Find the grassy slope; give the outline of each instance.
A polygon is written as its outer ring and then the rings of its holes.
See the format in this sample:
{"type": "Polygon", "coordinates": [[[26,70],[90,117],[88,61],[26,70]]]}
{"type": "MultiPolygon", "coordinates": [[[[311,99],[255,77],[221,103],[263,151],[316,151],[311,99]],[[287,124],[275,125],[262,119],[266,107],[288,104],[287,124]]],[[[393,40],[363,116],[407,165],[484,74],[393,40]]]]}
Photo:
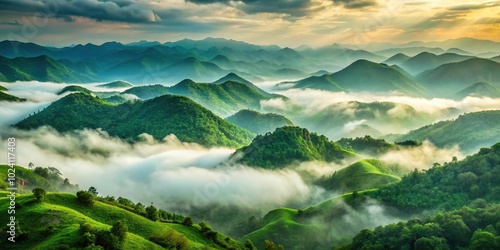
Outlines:
{"type": "Polygon", "coordinates": [[[387,167],[377,160],[371,159],[364,159],[353,164],[338,171],[333,175],[322,182],[322,186],[328,189],[334,190],[338,190],[345,192],[359,191],[377,187],[399,181],[400,179],[394,171],[387,167]]]}
{"type": "MultiPolygon", "coordinates": [[[[36,174],[32,171],[22,167],[16,165],[15,169],[15,173],[19,184],[20,179],[25,180],[25,185],[23,189],[18,185],[18,193],[27,192],[31,192],[31,189],[35,187],[41,187],[49,191],[56,191],[57,189],[44,178],[36,174]]],[[[6,165],[0,165],[0,180],[2,180],[0,187],[4,184],[5,180],[7,180],[8,171],[9,167],[6,165]]]]}
{"type": "MultiPolygon", "coordinates": [[[[194,227],[187,227],[182,225],[154,222],[148,219],[120,208],[97,201],[92,207],[87,207],[77,203],[75,196],[71,194],[57,193],[48,193],[42,203],[36,201],[34,197],[30,194],[18,195],[16,200],[21,206],[16,211],[16,218],[20,226],[21,230],[29,232],[27,241],[20,241],[13,245],[8,245],[14,249],[45,249],[49,246],[55,248],[66,244],[72,246],[80,239],[78,229],[81,222],[85,221],[90,223],[96,228],[105,229],[109,229],[114,222],[118,220],[124,220],[130,229],[125,244],[125,249],[160,249],[162,248],[146,240],[150,235],[164,233],[170,230],[178,231],[188,239],[193,249],[199,249],[205,246],[209,246],[213,248],[219,248],[207,239],[194,227]],[[54,226],[55,230],[49,234],[43,232],[50,225],[54,226]]],[[[0,209],[6,212],[8,207],[7,200],[8,198],[3,195],[0,199],[0,209]]],[[[3,216],[0,220],[3,225],[8,223],[7,216],[3,216]]],[[[2,246],[5,244],[2,238],[2,246]]]]}

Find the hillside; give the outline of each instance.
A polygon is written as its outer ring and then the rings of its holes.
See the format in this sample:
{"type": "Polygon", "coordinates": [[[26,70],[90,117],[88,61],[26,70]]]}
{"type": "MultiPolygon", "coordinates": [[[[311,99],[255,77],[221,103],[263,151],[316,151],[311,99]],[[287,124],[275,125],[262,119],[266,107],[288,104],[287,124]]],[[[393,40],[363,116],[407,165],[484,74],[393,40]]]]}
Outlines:
{"type": "Polygon", "coordinates": [[[460,91],[454,95],[453,94],[453,98],[458,99],[462,99],[468,96],[482,97],[499,98],[500,98],[500,88],[497,87],[488,82],[478,82],[460,91]]]}
{"type": "Polygon", "coordinates": [[[132,87],[133,85],[128,82],[124,81],[114,81],[109,83],[98,85],[97,86],[97,87],[110,88],[121,88],[132,87]]]}
{"type": "Polygon", "coordinates": [[[470,84],[480,81],[487,81],[495,85],[500,84],[500,63],[487,59],[477,58],[473,58],[464,61],[453,63],[444,64],[434,69],[422,73],[417,76],[417,79],[425,86],[432,90],[432,93],[436,95],[447,95],[448,96],[470,86],[470,84]]]}
{"type": "Polygon", "coordinates": [[[62,64],[47,56],[43,55],[43,56],[28,58],[21,57],[10,59],[0,56],[0,81],[9,82],[37,80],[47,82],[47,81],[60,83],[65,82],[89,82],[93,80],[92,78],[78,73],[62,64]]]}
{"type": "Polygon", "coordinates": [[[154,99],[143,102],[125,103],[118,106],[99,98],[84,94],[78,93],[69,95],[53,103],[44,110],[21,121],[14,126],[23,129],[29,129],[47,125],[52,127],[61,132],[87,128],[94,129],[101,128],[111,135],[134,141],[141,133],[147,133],[159,140],[170,134],[175,134],[181,141],[198,143],[205,146],[218,146],[239,147],[248,144],[253,136],[250,132],[241,128],[218,117],[208,110],[185,97],[165,95],[154,99]]]}
{"type": "Polygon", "coordinates": [[[382,162],[374,159],[364,159],[339,170],[330,176],[321,179],[316,183],[320,186],[328,190],[338,191],[340,193],[346,193],[356,191],[360,191],[378,187],[399,181],[401,177],[397,177],[400,171],[397,171],[385,166],[382,162]]]}
{"type": "Polygon", "coordinates": [[[416,140],[418,141],[429,140],[438,147],[450,147],[454,145],[460,146],[460,149],[470,153],[475,151],[482,147],[493,144],[494,143],[500,141],[500,111],[496,110],[491,111],[485,111],[465,114],[460,116],[454,120],[443,121],[414,130],[398,138],[399,141],[408,140],[416,140]]]}
{"type": "Polygon", "coordinates": [[[19,98],[19,97],[8,94],[2,91],[0,91],[0,101],[17,102],[27,101],[26,100],[25,98],[19,98]]]}
{"type": "MultiPolygon", "coordinates": [[[[9,244],[9,249],[33,249],[34,247],[43,249],[52,248],[58,249],[72,247],[84,248],[84,236],[80,229],[80,224],[85,223],[96,230],[109,230],[116,221],[121,220],[129,227],[123,245],[123,249],[164,249],[148,239],[154,235],[168,235],[174,233],[175,237],[170,236],[171,244],[178,244],[186,249],[219,249],[224,249],[230,246],[239,249],[243,249],[243,245],[232,240],[226,241],[225,246],[216,243],[201,232],[198,225],[186,226],[178,223],[168,223],[152,220],[119,207],[100,201],[94,201],[93,206],[87,206],[78,202],[75,195],[67,193],[47,193],[41,202],[37,202],[32,194],[18,195],[16,201],[20,209],[16,210],[17,233],[16,244],[9,244]]],[[[0,208],[8,211],[8,198],[4,195],[0,200],[0,208]]],[[[221,243],[225,236],[215,232],[216,241],[221,243]]],[[[0,222],[7,224],[7,217],[3,217],[0,222]]]]}
{"type": "Polygon", "coordinates": [[[226,118],[226,120],[235,124],[252,132],[256,134],[262,134],[273,131],[277,128],[285,126],[294,126],[293,122],[281,115],[271,113],[263,114],[256,111],[246,109],[239,111],[235,114],[226,118]]]}
{"type": "MultiPolygon", "coordinates": [[[[46,168],[33,166],[33,170],[28,169],[20,166],[15,166],[17,193],[31,193],[32,188],[41,187],[48,191],[53,192],[57,191],[64,192],[74,192],[78,191],[78,186],[71,184],[68,179],[64,179],[60,176],[61,174],[57,169],[50,167],[46,168]]],[[[0,180],[7,180],[8,176],[7,177],[9,166],[5,165],[0,165],[0,180]]],[[[7,188],[7,182],[3,181],[0,185],[0,190],[3,190],[7,188]]]]}
{"type": "Polygon", "coordinates": [[[233,157],[237,162],[251,166],[269,169],[281,169],[291,164],[310,161],[338,162],[345,159],[351,159],[358,156],[354,153],[349,151],[330,141],[324,136],[315,133],[311,133],[306,129],[295,127],[284,127],[278,128],[273,132],[263,135],[258,135],[251,144],[238,150],[234,153],[233,157]]]}
{"type": "Polygon", "coordinates": [[[494,228],[496,223],[500,222],[500,206],[499,204],[488,207],[467,207],[451,212],[443,213],[430,217],[405,222],[401,222],[375,228],[375,230],[365,229],[355,236],[350,244],[337,248],[345,250],[380,248],[383,249],[397,249],[401,248],[414,249],[498,249],[500,245],[498,242],[500,235],[494,228]]]}

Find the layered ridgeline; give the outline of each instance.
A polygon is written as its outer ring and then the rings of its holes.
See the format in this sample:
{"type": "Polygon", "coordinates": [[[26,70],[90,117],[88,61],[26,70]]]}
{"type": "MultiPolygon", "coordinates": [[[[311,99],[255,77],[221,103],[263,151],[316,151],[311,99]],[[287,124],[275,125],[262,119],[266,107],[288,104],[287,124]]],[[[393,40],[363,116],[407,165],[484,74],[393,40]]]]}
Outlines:
{"type": "Polygon", "coordinates": [[[62,82],[90,82],[94,80],[93,78],[80,74],[72,69],[49,57],[43,55],[38,57],[28,58],[21,57],[13,59],[10,59],[0,56],[0,81],[6,82],[23,81],[29,81],[33,80],[55,82],[61,83],[62,82]]]}
{"type": "Polygon", "coordinates": [[[408,59],[403,62],[397,63],[402,68],[408,72],[414,75],[421,73],[427,70],[433,69],[441,65],[448,63],[458,62],[466,60],[472,58],[472,56],[466,56],[453,53],[445,53],[438,55],[431,53],[427,52],[423,52],[413,57],[408,59]]]}
{"type": "MultiPolygon", "coordinates": [[[[15,243],[7,242],[7,236],[0,243],[0,247],[7,249],[82,249],[90,248],[111,249],[252,249],[252,245],[240,243],[218,232],[212,230],[208,224],[204,223],[195,224],[190,217],[168,212],[151,205],[147,207],[139,203],[135,204],[127,198],[103,197],[97,197],[97,190],[93,189],[94,193],[79,191],[78,186],[70,184],[68,179],[62,180],[60,173],[56,173],[57,169],[36,167],[33,171],[22,167],[16,166],[18,192],[16,196],[15,224],[16,230],[15,243]],[[72,193],[78,192],[76,196],[72,193]]],[[[7,187],[3,183],[0,187],[0,209],[7,211],[11,210],[8,195],[7,187]]],[[[9,216],[0,217],[0,222],[5,225],[10,223],[9,216]]],[[[1,173],[7,173],[8,166],[0,165],[1,173]]]]}
{"type": "Polygon", "coordinates": [[[225,117],[235,113],[242,109],[260,109],[260,101],[276,98],[288,99],[286,97],[279,95],[267,93],[248,81],[234,74],[230,74],[214,83],[197,83],[188,79],[182,81],[171,87],[167,87],[160,85],[140,86],[129,89],[123,92],[123,94],[131,94],[143,99],[147,99],[166,94],[172,94],[185,96],[206,107],[218,115],[225,117]]]}
{"type": "Polygon", "coordinates": [[[286,127],[278,128],[272,133],[268,133],[264,135],[258,135],[251,144],[238,150],[233,154],[232,159],[236,162],[251,166],[269,169],[280,169],[292,164],[309,161],[339,162],[343,160],[349,160],[358,157],[354,152],[349,151],[330,141],[324,136],[315,133],[311,133],[306,129],[298,127],[291,127],[286,127]]]}
{"type": "Polygon", "coordinates": [[[293,122],[281,115],[270,113],[263,114],[252,110],[245,109],[239,111],[235,114],[226,118],[226,120],[235,124],[252,132],[256,134],[262,134],[273,131],[277,128],[287,126],[294,126],[293,122]]]}
{"type": "Polygon", "coordinates": [[[477,82],[483,81],[487,81],[497,87],[500,87],[500,63],[487,59],[477,58],[473,58],[464,61],[452,63],[444,64],[432,70],[426,71],[416,76],[418,81],[428,88],[433,95],[438,96],[440,95],[449,96],[477,82]]]}
{"type": "Polygon", "coordinates": [[[398,138],[399,141],[408,140],[417,140],[419,141],[428,140],[439,147],[449,147],[457,145],[463,150],[470,153],[479,149],[480,148],[494,143],[500,141],[500,111],[496,110],[485,111],[460,115],[456,120],[451,120],[443,121],[414,130],[398,138]]]}
{"type": "Polygon", "coordinates": [[[281,86],[285,87],[300,88],[307,88],[331,91],[358,91],[387,92],[398,91],[406,94],[415,95],[423,95],[427,92],[423,87],[403,74],[399,71],[385,64],[380,64],[365,60],[358,60],[347,67],[333,74],[327,74],[320,76],[314,76],[295,82],[288,82],[277,85],[278,89],[281,86]]]}
{"type": "Polygon", "coordinates": [[[135,141],[140,134],[147,133],[159,140],[170,134],[176,135],[183,142],[195,142],[205,146],[217,146],[240,147],[249,144],[254,135],[250,132],[239,127],[218,117],[208,110],[187,98],[179,96],[164,95],[147,101],[128,102],[120,105],[115,105],[97,97],[80,93],[74,93],[60,99],[42,111],[23,120],[14,126],[23,129],[31,129],[46,125],[50,126],[61,132],[87,128],[92,129],[100,128],[106,131],[111,135],[135,141]]]}
{"type": "MultiPolygon", "coordinates": [[[[349,193],[331,198],[305,209],[280,208],[269,212],[262,219],[252,218],[234,227],[232,233],[242,240],[249,239],[253,242],[261,242],[266,239],[271,240],[288,248],[307,249],[312,245],[320,249],[329,249],[340,246],[345,243],[353,242],[349,249],[359,249],[360,243],[372,244],[379,243],[376,249],[398,249],[402,246],[415,247],[417,239],[432,237],[444,238],[451,249],[467,247],[476,229],[496,228],[500,212],[497,207],[489,212],[486,218],[479,216],[454,217],[438,215],[433,218],[440,218],[436,225],[431,225],[413,217],[421,218],[423,213],[427,216],[443,211],[451,211],[465,206],[476,207],[486,207],[490,204],[498,204],[500,198],[499,193],[500,143],[488,148],[483,148],[480,152],[461,161],[454,161],[440,165],[436,164],[426,171],[413,171],[396,182],[373,189],[349,193]],[[377,227],[375,231],[367,230],[392,221],[398,221],[397,217],[408,219],[408,230],[402,230],[406,223],[402,222],[384,227],[377,227]],[[373,218],[385,218],[377,223],[373,218]],[[419,234],[412,233],[419,228],[419,234]],[[365,243],[359,239],[366,239],[365,243]],[[415,229],[410,227],[416,225],[415,229]]],[[[495,243],[489,243],[485,249],[494,249],[495,243]]],[[[473,210],[466,208],[462,212],[467,213],[473,210]]],[[[264,247],[259,243],[256,247],[264,247]]],[[[461,211],[454,214],[463,214],[461,211]]]]}
{"type": "Polygon", "coordinates": [[[491,83],[482,81],[483,82],[477,82],[453,95],[452,98],[457,99],[462,99],[468,96],[479,97],[481,97],[500,98],[500,88],[495,86],[491,83]]]}

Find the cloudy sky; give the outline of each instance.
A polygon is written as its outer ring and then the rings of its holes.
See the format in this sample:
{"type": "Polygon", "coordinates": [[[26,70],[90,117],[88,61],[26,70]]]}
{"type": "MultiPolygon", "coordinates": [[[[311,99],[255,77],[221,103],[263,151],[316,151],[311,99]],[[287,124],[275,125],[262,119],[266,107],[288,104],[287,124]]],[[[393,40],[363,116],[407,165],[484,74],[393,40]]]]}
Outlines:
{"type": "Polygon", "coordinates": [[[208,37],[219,37],[245,41],[257,44],[277,44],[283,46],[297,46],[303,44],[314,46],[336,43],[346,43],[357,44],[379,42],[403,43],[416,40],[427,41],[438,41],[452,38],[469,37],[500,41],[500,1],[410,0],[238,0],[158,0],[154,1],[138,0],[0,0],[0,39],[27,41],[48,45],[62,46],[71,44],[92,42],[98,44],[112,40],[126,43],[144,39],[163,42],[179,40],[184,38],[201,39],[208,37]]]}

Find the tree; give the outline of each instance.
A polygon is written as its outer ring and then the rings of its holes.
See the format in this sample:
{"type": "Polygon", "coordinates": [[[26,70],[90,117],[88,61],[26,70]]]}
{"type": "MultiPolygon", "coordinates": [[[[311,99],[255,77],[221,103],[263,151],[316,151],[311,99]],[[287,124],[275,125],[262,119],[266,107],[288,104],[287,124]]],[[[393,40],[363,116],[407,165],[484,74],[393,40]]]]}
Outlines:
{"type": "Polygon", "coordinates": [[[42,188],[41,187],[37,187],[32,190],[32,192],[37,200],[38,201],[42,201],[45,195],[46,195],[46,191],[42,188]]]}
{"type": "Polygon", "coordinates": [[[495,239],[495,235],[489,232],[483,231],[479,229],[475,231],[471,239],[470,245],[470,249],[475,250],[499,249],[499,242],[495,239]]]}
{"type": "Polygon", "coordinates": [[[191,217],[185,217],[184,222],[183,220],[183,225],[187,226],[191,226],[193,225],[193,221],[191,217]]]}
{"type": "Polygon", "coordinates": [[[126,223],[122,221],[118,221],[114,223],[110,231],[114,235],[122,242],[125,240],[128,230],[128,227],[126,223]]]}
{"type": "Polygon", "coordinates": [[[32,169],[33,171],[34,165],[31,161],[28,165],[28,167],[31,171],[32,169]]]}
{"type": "Polygon", "coordinates": [[[53,167],[48,167],[47,169],[50,174],[58,176],[61,176],[62,174],[57,168],[53,167]]]}
{"type": "Polygon", "coordinates": [[[249,239],[247,239],[244,245],[246,249],[251,250],[255,250],[257,249],[249,239]]]}
{"type": "Polygon", "coordinates": [[[146,208],[146,217],[154,221],[158,220],[158,211],[156,207],[152,205],[151,205],[146,208]]]}
{"type": "Polygon", "coordinates": [[[273,242],[268,240],[265,240],[264,247],[265,250],[284,250],[284,246],[282,245],[277,245],[273,242]]]}
{"type": "Polygon", "coordinates": [[[47,168],[37,167],[34,169],[34,173],[35,173],[42,177],[47,178],[49,177],[49,172],[47,168]]]}
{"type": "Polygon", "coordinates": [[[90,188],[89,186],[88,193],[89,191],[92,195],[97,196],[98,194],[98,193],[97,189],[93,186],[91,186],[90,188]]]}
{"type": "Polygon", "coordinates": [[[414,245],[414,249],[417,250],[446,250],[450,249],[445,239],[433,236],[429,237],[423,237],[416,240],[414,245]]]}
{"type": "Polygon", "coordinates": [[[84,205],[88,206],[92,206],[93,205],[95,196],[90,193],[91,192],[85,191],[78,191],[76,195],[77,195],[77,201],[83,204],[84,205]]]}

